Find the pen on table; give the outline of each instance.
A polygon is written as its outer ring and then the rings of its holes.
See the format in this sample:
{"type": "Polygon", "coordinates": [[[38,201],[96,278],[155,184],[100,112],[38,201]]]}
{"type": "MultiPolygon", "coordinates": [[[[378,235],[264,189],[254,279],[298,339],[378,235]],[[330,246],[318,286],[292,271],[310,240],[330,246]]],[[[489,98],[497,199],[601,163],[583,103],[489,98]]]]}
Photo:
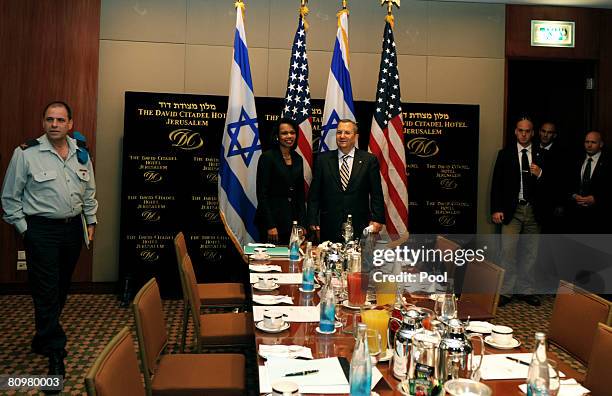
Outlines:
{"type": "Polygon", "coordinates": [[[529,365],[531,364],[526,362],[512,357],[506,356],[506,358],[517,363],[522,364],[527,366],[531,366],[529,365]]]}
{"type": "Polygon", "coordinates": [[[320,370],[307,370],[305,371],[297,372],[285,374],[284,377],[296,376],[300,376],[316,373],[320,370]]]}

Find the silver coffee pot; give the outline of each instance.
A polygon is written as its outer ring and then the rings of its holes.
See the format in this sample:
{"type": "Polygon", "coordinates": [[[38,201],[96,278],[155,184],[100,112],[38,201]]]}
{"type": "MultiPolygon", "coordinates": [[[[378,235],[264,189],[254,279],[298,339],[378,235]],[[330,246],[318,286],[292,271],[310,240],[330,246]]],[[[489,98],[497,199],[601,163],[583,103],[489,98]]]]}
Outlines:
{"type": "Polygon", "coordinates": [[[423,330],[422,327],[421,314],[418,310],[410,309],[401,313],[404,315],[401,321],[393,316],[389,319],[388,333],[388,338],[389,342],[393,347],[392,372],[395,378],[402,380],[407,378],[408,368],[410,360],[410,354],[411,342],[413,335],[423,330]],[[391,330],[393,323],[401,325],[395,333],[391,330]]]}
{"type": "Polygon", "coordinates": [[[484,354],[484,342],[481,334],[466,334],[463,323],[457,319],[451,319],[447,324],[446,329],[439,346],[439,353],[438,370],[440,382],[444,382],[451,379],[463,378],[468,379],[479,380],[479,374],[484,354]],[[480,359],[475,366],[475,359],[474,348],[472,343],[475,338],[479,339],[481,344],[480,355],[480,359]]]}

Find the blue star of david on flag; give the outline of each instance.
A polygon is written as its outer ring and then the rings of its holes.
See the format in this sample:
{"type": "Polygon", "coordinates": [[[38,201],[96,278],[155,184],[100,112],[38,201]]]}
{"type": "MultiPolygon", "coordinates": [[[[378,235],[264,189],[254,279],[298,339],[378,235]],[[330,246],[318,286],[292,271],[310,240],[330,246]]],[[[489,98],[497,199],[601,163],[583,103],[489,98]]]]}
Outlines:
{"type": "MultiPolygon", "coordinates": [[[[249,166],[255,152],[262,149],[259,143],[259,134],[257,122],[257,118],[251,118],[242,106],[238,121],[227,124],[227,129],[230,139],[230,143],[227,155],[228,158],[236,155],[241,155],[247,167],[249,166]],[[250,145],[246,147],[243,147],[239,139],[242,127],[250,127],[253,134],[253,139],[250,145]]],[[[243,136],[246,134],[242,132],[243,136]]]]}
{"type": "Polygon", "coordinates": [[[338,123],[340,120],[340,118],[335,110],[333,110],[326,124],[321,127],[322,132],[320,140],[320,146],[319,150],[322,152],[331,150],[329,146],[328,146],[326,141],[328,133],[332,130],[337,129],[338,123]]]}

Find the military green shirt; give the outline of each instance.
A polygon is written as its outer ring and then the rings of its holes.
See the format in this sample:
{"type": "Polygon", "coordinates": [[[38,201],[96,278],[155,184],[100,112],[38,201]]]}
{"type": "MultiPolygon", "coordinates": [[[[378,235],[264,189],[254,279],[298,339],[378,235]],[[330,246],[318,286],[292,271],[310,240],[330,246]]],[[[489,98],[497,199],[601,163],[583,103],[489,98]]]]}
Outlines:
{"type": "Polygon", "coordinates": [[[69,153],[67,159],[63,160],[48,141],[47,136],[43,135],[37,139],[40,144],[23,149],[18,147],[14,152],[5,176],[1,197],[5,220],[16,227],[18,232],[23,233],[27,230],[27,223],[25,217],[33,215],[54,219],[62,219],[74,217],[83,213],[87,224],[97,223],[96,213],[98,205],[95,195],[96,189],[92,164],[90,157],[85,165],[77,161],[77,147],[75,139],[68,137],[69,153]]]}

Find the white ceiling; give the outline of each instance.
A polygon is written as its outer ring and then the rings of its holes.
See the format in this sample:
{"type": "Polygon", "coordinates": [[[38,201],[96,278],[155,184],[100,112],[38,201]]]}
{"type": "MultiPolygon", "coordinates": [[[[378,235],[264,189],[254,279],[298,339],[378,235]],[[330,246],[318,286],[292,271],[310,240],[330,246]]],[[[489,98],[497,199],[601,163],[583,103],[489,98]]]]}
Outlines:
{"type": "Polygon", "coordinates": [[[528,5],[564,6],[586,7],[599,8],[612,8],[612,0],[442,0],[440,1],[461,2],[488,3],[517,4],[528,5]]]}

